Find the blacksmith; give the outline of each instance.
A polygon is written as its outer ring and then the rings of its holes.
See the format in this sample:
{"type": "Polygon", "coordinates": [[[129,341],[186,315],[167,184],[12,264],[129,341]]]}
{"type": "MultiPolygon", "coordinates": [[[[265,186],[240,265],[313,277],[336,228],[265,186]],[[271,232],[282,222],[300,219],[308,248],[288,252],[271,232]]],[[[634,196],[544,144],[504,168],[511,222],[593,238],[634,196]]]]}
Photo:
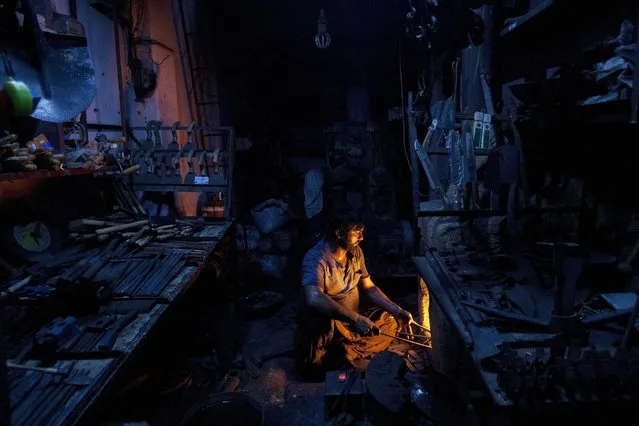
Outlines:
{"type": "Polygon", "coordinates": [[[364,225],[355,215],[339,215],[330,221],[325,238],[308,251],[304,259],[302,269],[302,282],[305,304],[298,321],[296,345],[299,366],[303,373],[320,373],[325,368],[343,368],[343,360],[353,366],[363,369],[372,355],[388,348],[393,338],[379,334],[395,335],[398,326],[408,324],[412,319],[411,314],[392,302],[373,282],[367,270],[362,249],[358,246],[363,239],[364,225]]]}

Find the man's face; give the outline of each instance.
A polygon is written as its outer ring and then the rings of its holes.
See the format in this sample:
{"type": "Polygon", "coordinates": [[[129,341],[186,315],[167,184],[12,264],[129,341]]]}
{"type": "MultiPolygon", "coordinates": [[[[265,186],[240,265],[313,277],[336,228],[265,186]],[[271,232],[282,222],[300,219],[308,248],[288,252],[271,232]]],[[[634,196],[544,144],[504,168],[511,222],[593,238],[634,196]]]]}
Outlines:
{"type": "Polygon", "coordinates": [[[341,245],[347,250],[351,250],[358,246],[363,239],[364,228],[360,226],[349,229],[344,237],[341,241],[341,245]]]}

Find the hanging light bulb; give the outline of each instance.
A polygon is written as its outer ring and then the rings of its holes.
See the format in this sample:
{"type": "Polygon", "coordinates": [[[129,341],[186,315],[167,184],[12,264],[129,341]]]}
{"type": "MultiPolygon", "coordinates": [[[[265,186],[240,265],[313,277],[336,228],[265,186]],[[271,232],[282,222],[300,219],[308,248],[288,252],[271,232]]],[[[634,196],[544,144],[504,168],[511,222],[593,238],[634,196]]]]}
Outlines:
{"type": "Polygon", "coordinates": [[[321,8],[318,20],[318,32],[315,38],[315,43],[318,48],[323,49],[329,47],[331,43],[331,39],[330,35],[326,31],[326,21],[324,12],[321,8]]]}

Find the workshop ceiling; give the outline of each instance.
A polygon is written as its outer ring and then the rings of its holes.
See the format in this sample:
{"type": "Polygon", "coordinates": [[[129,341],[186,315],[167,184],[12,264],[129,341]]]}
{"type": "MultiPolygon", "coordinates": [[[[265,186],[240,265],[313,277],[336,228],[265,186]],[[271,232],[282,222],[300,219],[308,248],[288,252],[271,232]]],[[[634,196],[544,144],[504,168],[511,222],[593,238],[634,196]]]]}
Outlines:
{"type": "Polygon", "coordinates": [[[328,25],[327,29],[334,39],[369,39],[397,35],[402,26],[395,25],[401,22],[406,9],[406,2],[398,0],[383,1],[365,0],[316,0],[293,2],[285,0],[269,0],[259,3],[256,9],[260,23],[259,27],[265,36],[283,40],[303,37],[314,36],[317,29],[317,21],[320,9],[324,9],[328,25]]]}
{"type": "Polygon", "coordinates": [[[228,100],[238,103],[258,105],[256,111],[242,113],[250,115],[269,113],[297,121],[296,114],[317,119],[321,116],[341,117],[343,105],[349,86],[365,83],[374,95],[372,99],[381,115],[392,104],[398,102],[399,86],[398,60],[400,40],[404,31],[404,19],[407,8],[406,0],[298,0],[263,0],[253,2],[250,9],[240,2],[228,1],[216,2],[213,25],[207,24],[215,34],[214,38],[219,66],[225,68],[223,85],[228,85],[228,100]],[[331,37],[331,45],[326,49],[318,49],[315,44],[318,17],[321,9],[325,12],[327,31],[331,37]]]}

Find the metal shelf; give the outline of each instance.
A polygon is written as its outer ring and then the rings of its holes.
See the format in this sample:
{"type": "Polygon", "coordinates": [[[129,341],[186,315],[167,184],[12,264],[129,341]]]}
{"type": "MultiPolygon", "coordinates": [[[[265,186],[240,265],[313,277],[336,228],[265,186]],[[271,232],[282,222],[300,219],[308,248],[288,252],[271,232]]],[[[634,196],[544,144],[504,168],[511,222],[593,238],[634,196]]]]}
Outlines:
{"type": "Polygon", "coordinates": [[[87,175],[100,176],[115,175],[120,174],[120,171],[110,167],[98,168],[90,167],[92,168],[73,169],[54,171],[47,171],[43,170],[29,171],[10,173],[0,173],[0,181],[11,181],[34,180],[41,180],[62,177],[87,175]]]}

